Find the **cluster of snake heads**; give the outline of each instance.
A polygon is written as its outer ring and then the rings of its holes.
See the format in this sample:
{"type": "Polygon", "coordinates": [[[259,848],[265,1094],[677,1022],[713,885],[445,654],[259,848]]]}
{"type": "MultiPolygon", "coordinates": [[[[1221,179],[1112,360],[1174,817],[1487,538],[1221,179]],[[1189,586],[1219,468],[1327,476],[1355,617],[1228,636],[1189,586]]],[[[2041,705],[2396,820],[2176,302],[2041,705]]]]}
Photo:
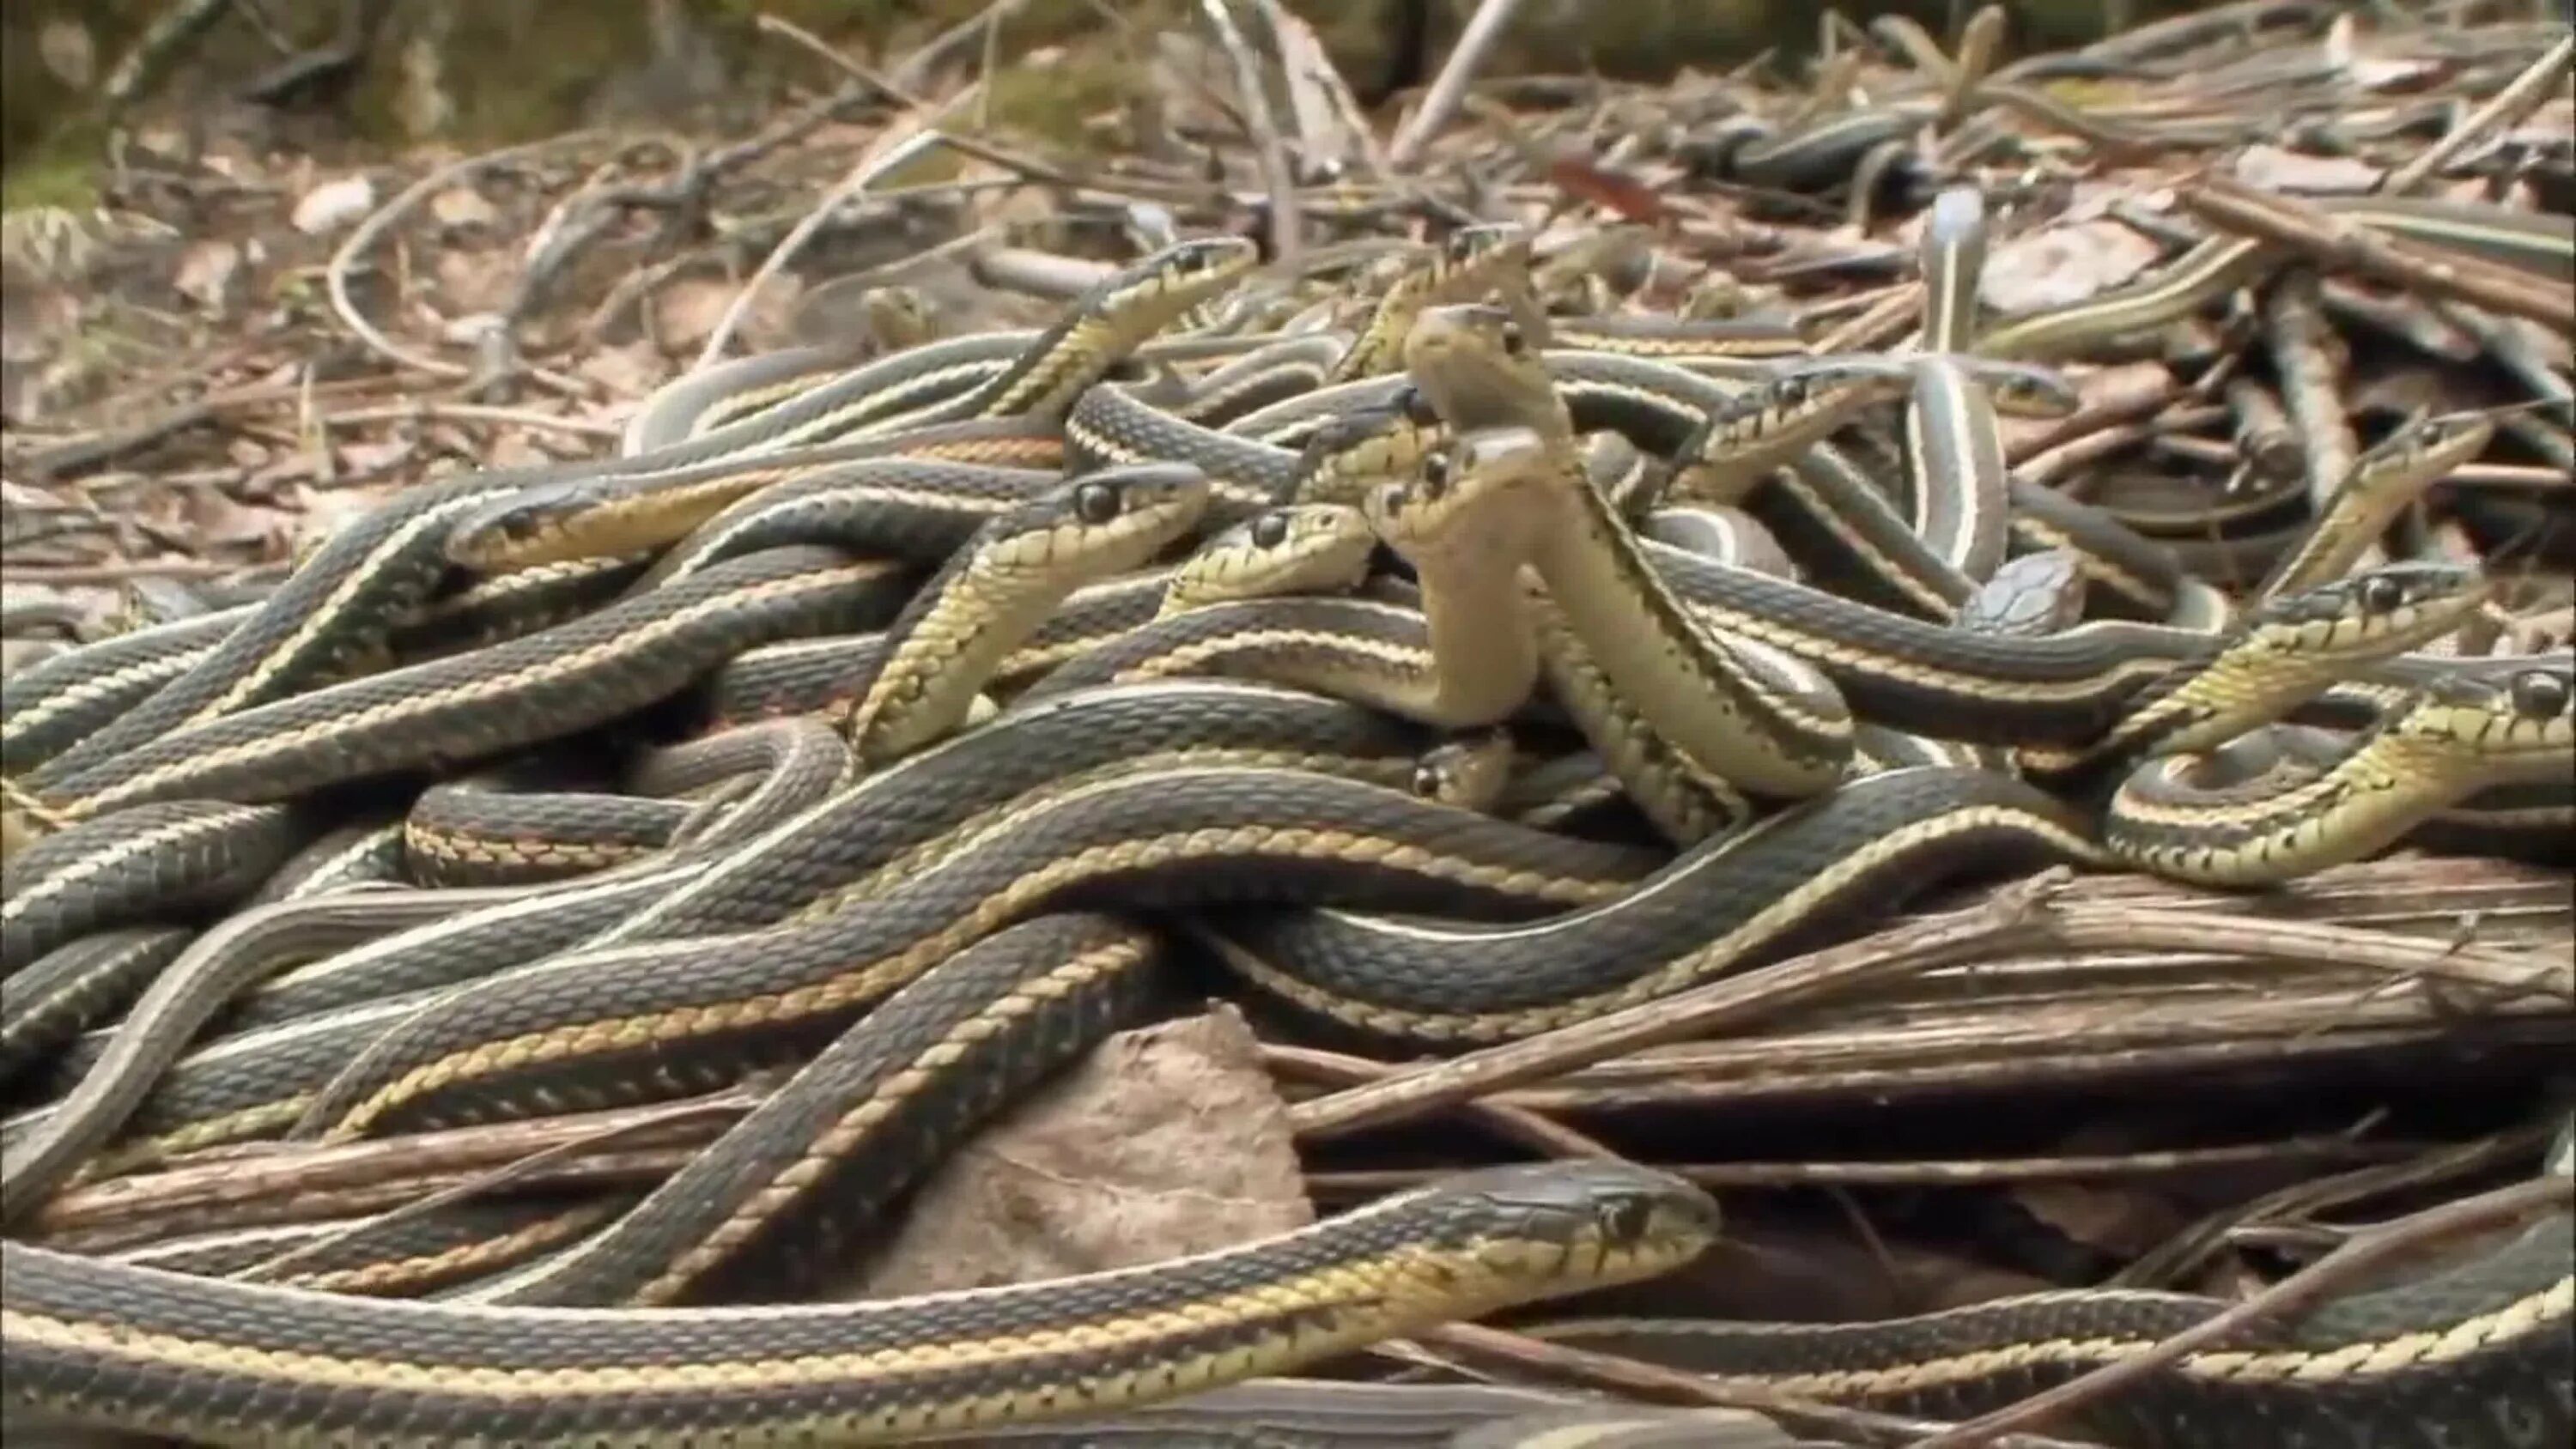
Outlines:
{"type": "MultiPolygon", "coordinates": [[[[845,1260],[954,1144],[1114,1032],[1214,983],[1284,1033],[1405,1058],[1510,1046],[1857,935],[1922,890],[2057,865],[2252,891],[2400,846],[2563,864],[2576,792],[2566,580],[2496,559],[2545,557],[2571,467],[2567,366],[2506,318],[2368,288],[2284,245],[2152,221],[2171,258],[2130,285],[2038,314],[1986,316],[1980,279],[2038,204],[2012,190],[1957,183],[1924,199],[1909,304],[1863,338],[1783,305],[1727,317],[1639,313],[1594,259],[1499,221],[1271,270],[1238,238],[1178,239],[1106,277],[1046,329],[766,355],[696,373],[650,398],[612,458],[433,481],[343,526],[267,592],[86,644],[13,675],[0,719],[9,825],[0,978],[0,1407],[226,1444],[891,1442],[1117,1413],[1127,1443],[1631,1443],[1619,1413],[1518,1399],[1415,1384],[1204,1393],[1453,1320],[1670,1271],[1716,1236],[1710,1199],[1659,1171],[1600,1162],[1468,1171],[1274,1240],[1051,1283],[857,1303],[788,1303],[815,1263],[845,1260]],[[43,1231],[62,1191],[224,1143],[338,1143],[659,1103],[754,1083],[758,1103],[642,1189],[446,1198],[82,1250],[43,1231]],[[2088,392],[2124,358],[2168,380],[2144,408],[2088,392]]],[[[2561,1219],[2451,1268],[2201,1346],[2093,1404],[2081,1427],[2114,1445],[2560,1444],[2571,1431],[2570,1249],[2561,1219]]],[[[2140,1354],[2226,1306],[2183,1294],[2093,1288],[1834,1328],[1686,1320],[1566,1320],[1543,1331],[1753,1392],[1894,1415],[1968,1417],[2140,1354]]],[[[2576,228],[2508,204],[2370,195],[2327,208],[2370,239],[2567,283],[2576,228]]],[[[1793,187],[1928,123],[1914,101],[1742,138],[1729,163],[1793,187]]],[[[1656,1443],[1715,1443],[1706,1422],[1655,1422],[1656,1443]]]]}

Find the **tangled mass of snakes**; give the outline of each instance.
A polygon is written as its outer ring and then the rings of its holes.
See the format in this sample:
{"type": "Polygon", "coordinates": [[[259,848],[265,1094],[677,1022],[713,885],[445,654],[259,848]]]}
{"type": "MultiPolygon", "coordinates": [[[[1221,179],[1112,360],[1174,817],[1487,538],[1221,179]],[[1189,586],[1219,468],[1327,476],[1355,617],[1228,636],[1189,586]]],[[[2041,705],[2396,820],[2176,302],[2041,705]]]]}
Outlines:
{"type": "MultiPolygon", "coordinates": [[[[2340,418],[2346,447],[2319,433],[2307,352],[2343,273],[2280,241],[2163,217],[2163,262],[2089,299],[2006,315],[1979,303],[1991,244],[2032,224],[2012,191],[1957,181],[1922,188],[1892,312],[1867,336],[1842,317],[1641,311],[1527,217],[1444,216],[1394,245],[1291,271],[1214,227],[1133,252],[1045,327],[769,352],[691,372],[648,398],[608,457],[436,476],[339,525],[264,592],[85,643],[10,674],[0,726],[9,844],[0,914],[0,1408],[53,1422],[235,1445],[978,1443],[1501,1446],[1732,1443],[1687,1411],[1490,1385],[1292,1377],[1365,1348],[1508,1310],[1558,1347],[1624,1353],[1717,1388],[1911,1420],[1967,1420],[2136,1357],[2228,1307],[2185,1292],[2076,1287],[1901,1319],[1831,1324],[1531,1315],[1526,1304],[1665,1278],[1722,1237],[1702,1187],[1621,1159],[1456,1170],[1269,1239],[1069,1278],[892,1298],[812,1302],[815,1266],[851,1260],[951,1149],[1119,1033],[1227,999],[1272,1038],[1408,1065],[1514,1048],[1867,936],[1918,902],[2052,872],[2137,875],[2256,900],[2317,872],[2402,850],[2564,866],[2576,841],[2576,654],[2507,559],[2426,546],[2428,518],[2487,539],[2564,500],[2460,481],[2566,437],[2567,359],[2530,361],[2526,401],[2340,418]],[[187,1152],[364,1144],[731,1093],[744,1109],[634,1191],[381,1202],[362,1215],[85,1248],[47,1240],[49,1206],[187,1152]],[[2100,359],[2195,327],[2226,337],[2191,387],[2235,479],[2185,504],[2063,487],[2005,437],[2084,414],[2100,359]]],[[[2104,1393],[2049,1431],[2131,1446],[2543,1446],[2576,1433],[2569,1220],[2562,1211],[2458,1255],[2217,1336],[2104,1393]]],[[[2576,235],[2563,211],[2368,193],[2304,203],[2368,243],[2569,286],[2576,235]]],[[[1776,187],[1926,122],[1939,94],[1738,136],[1732,165],[1776,187]]]]}

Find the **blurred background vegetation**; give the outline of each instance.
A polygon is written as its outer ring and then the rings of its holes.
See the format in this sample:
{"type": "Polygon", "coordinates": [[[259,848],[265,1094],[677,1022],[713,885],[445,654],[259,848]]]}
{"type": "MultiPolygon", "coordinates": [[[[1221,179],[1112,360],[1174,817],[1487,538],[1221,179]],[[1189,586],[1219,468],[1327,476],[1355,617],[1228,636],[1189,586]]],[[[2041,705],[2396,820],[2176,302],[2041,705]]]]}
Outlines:
{"type": "MultiPolygon", "coordinates": [[[[103,98],[129,94],[140,112],[198,127],[238,123],[243,93],[260,93],[265,111],[327,116],[330,134],[375,145],[430,138],[487,145],[599,122],[743,125],[791,81],[813,84],[821,71],[812,57],[757,30],[761,13],[792,20],[862,59],[886,61],[993,7],[982,0],[315,0],[10,0],[0,11],[0,156],[10,201],[78,205],[113,107],[103,98]],[[170,44],[137,46],[158,28],[170,44]],[[128,63],[139,52],[159,58],[137,70],[128,63]]],[[[1639,79],[1740,61],[1770,47],[1791,54],[1813,45],[1820,7],[1809,0],[1527,0],[1490,73],[1587,71],[1639,79]]],[[[987,113],[998,123],[1056,134],[1134,85],[1141,38],[1187,19],[1197,0],[1020,0],[1000,31],[1004,54],[1060,46],[1057,63],[998,75],[987,113]]],[[[1427,80],[1475,0],[1287,0],[1316,29],[1363,101],[1427,80]]],[[[2190,5],[2136,0],[2013,0],[2014,33],[2023,44],[2059,45],[2190,5]]],[[[1905,12],[1941,34],[1970,7],[1959,0],[1859,0],[1836,7],[1854,19],[1905,12]]]]}

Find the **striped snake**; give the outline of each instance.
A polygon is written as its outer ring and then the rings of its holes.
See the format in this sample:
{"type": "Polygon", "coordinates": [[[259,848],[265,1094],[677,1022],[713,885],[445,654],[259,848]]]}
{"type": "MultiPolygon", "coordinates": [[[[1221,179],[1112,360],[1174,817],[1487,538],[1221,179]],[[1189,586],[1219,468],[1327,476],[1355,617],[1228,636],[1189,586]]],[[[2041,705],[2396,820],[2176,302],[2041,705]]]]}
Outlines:
{"type": "MultiPolygon", "coordinates": [[[[1047,1284],[818,1307],[713,1307],[790,1283],[858,1235],[949,1143],[1154,1004],[1184,937],[1280,1020],[1413,1052],[1525,1039],[1777,959],[1937,883],[2055,861],[2255,884],[2377,850],[2485,791],[2536,785],[2575,759],[2563,659],[2467,677],[2405,655],[2455,631],[2486,589],[2473,571],[2408,563],[2355,572],[2354,543],[2487,441],[2483,424],[2434,425],[2368,460],[2351,508],[2236,613],[2202,618],[2171,561],[2115,520],[2007,477],[1997,416],[2070,410],[2062,382],[2025,362],[2086,331],[2150,319],[2250,263],[2218,252],[2089,318],[1975,329],[1982,211],[1945,195],[1923,240],[1933,303],[1914,355],[1820,358],[1763,328],[1654,332],[1546,315],[1515,228],[1465,229],[1373,302],[1348,341],[1172,336],[1253,270],[1248,243],[1187,241],[1110,276],[1044,332],[938,340],[855,365],[829,351],[726,369],[658,399],[630,454],[592,466],[467,476],[408,494],[323,543],[265,603],[129,634],[16,680],[0,726],[12,806],[51,832],[12,858],[0,916],[0,1078],[70,1085],[1,1126],[0,1209],[16,1234],[71,1175],[206,1143],[295,1134],[330,1140],[659,1098],[786,1070],[784,1084],[659,1187],[551,1216],[506,1215],[299,1270],[302,1286],[217,1279],[217,1245],[107,1258],[7,1241],[0,1403],[82,1422],[238,1443],[888,1442],[1136,1407],[1508,1306],[1664,1273],[1716,1236],[1714,1205],[1661,1173],[1588,1163],[1470,1172],[1267,1242],[1047,1284]],[[373,829],[324,837],[316,801],[610,727],[652,712],[737,726],[656,753],[615,792],[451,779],[373,829]],[[1654,843],[1582,839],[1504,817],[1529,729],[1571,725],[1593,750],[1588,774],[1647,807],[1654,843]],[[2348,736],[2292,721],[2387,668],[2436,669],[2348,736]],[[1885,488],[1837,437],[1901,408],[1909,476],[1885,488]],[[391,842],[457,885],[350,887],[391,842]],[[470,874],[555,850],[531,877],[470,874]],[[2141,618],[2086,618],[2096,595],[2141,618]]],[[[2524,1403],[2467,1443],[2565,1427],[2567,1402],[2521,1397],[2569,1312],[2567,1260],[2532,1234],[2451,1277],[2349,1301],[2297,1331],[2192,1360],[2131,1396],[2143,1443],[2254,1444],[2271,1424],[2355,1445],[2374,1415],[2448,1424],[2463,1394],[2524,1403]]],[[[2091,1291],[1849,1330],[1582,1320],[1548,1329],[1760,1387],[1911,1411],[1974,1412],[2198,1321],[2199,1300],[2091,1291]]],[[[1743,159],[1787,169],[1808,137],[1743,159]]]]}

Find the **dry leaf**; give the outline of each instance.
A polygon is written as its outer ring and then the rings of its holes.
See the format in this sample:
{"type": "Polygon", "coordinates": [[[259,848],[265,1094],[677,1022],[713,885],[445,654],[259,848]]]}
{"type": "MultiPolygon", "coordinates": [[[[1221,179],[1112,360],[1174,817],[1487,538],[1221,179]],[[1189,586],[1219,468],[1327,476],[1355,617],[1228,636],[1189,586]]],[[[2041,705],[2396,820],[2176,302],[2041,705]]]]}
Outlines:
{"type": "Polygon", "coordinates": [[[325,489],[299,488],[292,491],[295,508],[291,544],[298,556],[323,541],[351,521],[371,512],[403,488],[401,484],[382,484],[325,489]]]}
{"type": "Polygon", "coordinates": [[[0,480],[0,505],[12,511],[45,512],[69,510],[75,506],[69,499],[55,491],[12,480],[0,480]]]}
{"type": "Polygon", "coordinates": [[[577,376],[597,384],[617,398],[639,398],[659,385],[671,371],[658,349],[648,340],[639,339],[621,346],[599,348],[580,358],[571,369],[577,376]]]}
{"type": "Polygon", "coordinates": [[[227,240],[209,238],[190,242],[180,255],[172,280],[173,288],[208,311],[221,313],[235,300],[244,260],[242,249],[227,240]]]}
{"type": "Polygon", "coordinates": [[[438,302],[442,309],[454,313],[495,313],[508,305],[518,284],[519,266],[504,248],[445,247],[436,252],[434,267],[438,291],[438,302]]]}
{"type": "Polygon", "coordinates": [[[867,1279],[864,1296],[878,1297],[1054,1277],[1159,1261],[1297,1229],[1313,1221],[1284,1106],[1260,1060],[1258,1043],[1233,1009],[1219,1008],[1206,1015],[1111,1037],[1090,1059],[955,1154],[924,1188],[867,1279]]]}
{"type": "Polygon", "coordinates": [[[483,467],[494,469],[529,467],[549,465],[557,460],[535,444],[525,433],[517,430],[503,430],[494,440],[482,458],[483,467]]]}
{"type": "MultiPolygon", "coordinates": [[[[740,283],[718,278],[683,278],[666,285],[653,299],[655,326],[664,347],[675,351],[694,351],[710,336],[734,302],[740,283]]],[[[789,273],[764,278],[739,322],[736,337],[744,351],[769,351],[792,341],[796,303],[804,288],[801,279],[789,273]]]]}
{"type": "Polygon", "coordinates": [[[500,217],[497,208],[479,192],[470,187],[456,186],[439,191],[429,201],[429,211],[441,224],[453,228],[480,228],[494,226],[500,217]]]}
{"type": "Polygon", "coordinates": [[[46,69],[73,90],[88,90],[96,73],[96,50],[90,31],[75,19],[59,18],[47,22],[38,33],[37,49],[46,69]]]}
{"type": "Polygon", "coordinates": [[[2160,254],[2155,243],[2122,223],[2104,220],[2063,227],[2050,227],[1995,246],[1982,273],[1980,300],[2000,313],[2013,315],[2073,305],[2133,280],[2156,262],[2160,254]]]}
{"type": "Polygon", "coordinates": [[[2417,89],[2415,82],[2443,75],[2447,68],[2443,63],[2426,57],[2361,56],[2350,62],[2347,68],[2351,79],[2360,86],[2371,91],[2385,93],[2417,89]]]}
{"type": "Polygon", "coordinates": [[[2071,1240],[2124,1260],[2144,1255],[2185,1226],[2184,1218],[2168,1203],[2134,1188],[2102,1188],[2071,1182],[2027,1183],[2013,1190],[2012,1198],[2035,1218],[2049,1225],[2071,1240]]]}
{"type": "Polygon", "coordinates": [[[1318,36],[1304,20],[1290,13],[1283,4],[1264,4],[1260,11],[1272,28],[1301,155],[1311,163],[1352,162],[1365,155],[1365,141],[1345,122],[1345,116],[1358,114],[1358,108],[1318,36]]]}
{"type": "Polygon", "coordinates": [[[305,193],[293,210],[290,223],[298,230],[308,235],[324,235],[351,226],[375,206],[375,186],[369,178],[359,174],[324,183],[305,193]]]}
{"type": "Polygon", "coordinates": [[[300,524],[296,514],[271,506],[244,504],[213,488],[188,489],[184,517],[194,545],[207,550],[247,547],[261,552],[273,547],[283,550],[300,524]]]}
{"type": "Polygon", "coordinates": [[[2235,161],[2235,175],[2247,184],[2270,191],[2307,194],[2342,194],[2367,192],[2377,185],[2383,174],[2382,169],[2355,158],[2311,155],[2260,144],[2248,147],[2235,161]]]}
{"type": "Polygon", "coordinates": [[[499,311],[485,310],[442,319],[438,331],[442,341],[460,347],[477,347],[490,334],[506,325],[499,311]]]}
{"type": "Polygon", "coordinates": [[[414,445],[407,440],[396,438],[372,441],[353,441],[337,448],[340,465],[344,475],[367,476],[383,473],[396,466],[413,451],[414,445]]]}
{"type": "Polygon", "coordinates": [[[1649,187],[1578,156],[1561,155],[1550,160],[1547,172],[1550,181],[1568,194],[1609,211],[1627,221],[1649,223],[1661,220],[1666,212],[1657,193],[1649,187]]]}
{"type": "Polygon", "coordinates": [[[714,278],[680,278],[662,287],[653,299],[654,324],[664,347],[675,352],[694,350],[711,335],[730,306],[737,284],[714,278]]]}

